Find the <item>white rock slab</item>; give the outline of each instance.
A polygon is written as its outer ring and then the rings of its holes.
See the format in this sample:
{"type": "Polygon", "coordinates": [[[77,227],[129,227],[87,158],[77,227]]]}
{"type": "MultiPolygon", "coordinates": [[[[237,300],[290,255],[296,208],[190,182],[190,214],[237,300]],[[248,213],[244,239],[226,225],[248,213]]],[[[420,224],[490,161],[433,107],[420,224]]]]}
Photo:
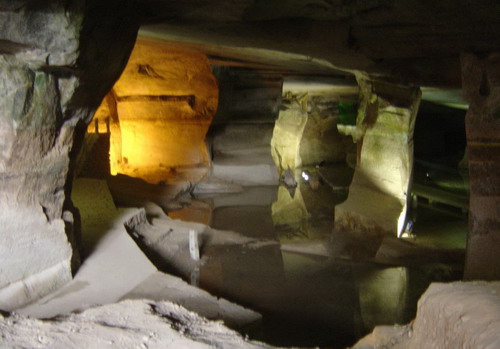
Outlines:
{"type": "Polygon", "coordinates": [[[221,322],[209,321],[173,303],[138,300],[130,300],[85,310],[81,313],[46,321],[37,320],[18,315],[7,317],[0,315],[0,334],[2,348],[49,348],[57,349],[112,348],[173,348],[177,349],[188,348],[271,348],[265,344],[248,340],[237,333],[229,329],[221,322]]]}

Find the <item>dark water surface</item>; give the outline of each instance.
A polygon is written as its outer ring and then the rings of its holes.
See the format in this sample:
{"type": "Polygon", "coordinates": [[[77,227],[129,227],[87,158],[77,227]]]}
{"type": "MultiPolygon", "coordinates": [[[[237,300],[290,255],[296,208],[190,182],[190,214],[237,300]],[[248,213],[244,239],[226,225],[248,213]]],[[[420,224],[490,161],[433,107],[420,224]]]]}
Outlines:
{"type": "MultiPolygon", "coordinates": [[[[449,281],[461,278],[461,269],[441,264],[428,264],[409,267],[399,266],[384,266],[371,263],[341,260],[310,254],[283,252],[278,244],[272,244],[258,248],[235,246],[218,246],[203,252],[208,255],[208,261],[200,270],[200,287],[259,312],[263,315],[263,329],[258,333],[252,332],[249,336],[277,346],[312,346],[342,348],[354,344],[358,339],[372,330],[374,326],[384,324],[407,323],[415,316],[417,300],[432,281],[449,281]]],[[[289,225],[283,223],[283,216],[279,217],[280,225],[275,224],[280,206],[276,206],[278,187],[249,187],[244,193],[228,194],[201,198],[210,203],[212,208],[210,224],[213,228],[236,231],[250,237],[272,239],[282,242],[297,241],[307,242],[322,237],[327,239],[334,225],[329,211],[339,201],[320,194],[315,202],[301,208],[289,201],[284,205],[296,215],[303,213],[303,218],[292,220],[289,225]]],[[[302,201],[306,197],[314,194],[303,192],[302,201]]]]}

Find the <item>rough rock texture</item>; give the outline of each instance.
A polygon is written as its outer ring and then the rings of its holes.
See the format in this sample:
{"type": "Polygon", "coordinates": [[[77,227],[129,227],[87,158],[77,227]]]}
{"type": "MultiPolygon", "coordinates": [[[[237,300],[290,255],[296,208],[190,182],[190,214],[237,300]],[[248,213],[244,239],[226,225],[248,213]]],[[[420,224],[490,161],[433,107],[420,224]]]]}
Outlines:
{"type": "Polygon", "coordinates": [[[384,326],[378,327],[370,334],[359,341],[352,349],[399,348],[417,349],[424,348],[484,348],[492,349],[500,347],[500,282],[458,282],[447,284],[432,284],[419,301],[416,319],[410,325],[390,327],[384,326]]]}
{"type": "Polygon", "coordinates": [[[157,301],[170,301],[211,320],[222,320],[224,324],[230,328],[244,331],[249,330],[253,327],[257,327],[261,326],[262,319],[261,315],[251,310],[230,302],[223,298],[218,298],[195,286],[191,286],[181,279],[172,275],[156,272],[150,276],[130,292],[123,297],[123,299],[151,299],[157,301]]]}
{"type": "Polygon", "coordinates": [[[271,142],[274,161],[281,171],[285,171],[289,168],[293,170],[305,166],[317,165],[321,163],[330,163],[344,161],[346,154],[346,137],[340,134],[337,129],[338,119],[338,102],[343,100],[357,98],[357,86],[338,86],[338,82],[317,78],[317,80],[297,79],[289,79],[284,81],[283,88],[283,101],[271,142]]]}
{"type": "Polygon", "coordinates": [[[364,231],[381,234],[401,234],[406,218],[413,163],[413,129],[420,99],[420,91],[415,88],[377,82],[369,82],[361,80],[360,84],[362,93],[360,107],[358,112],[357,125],[353,132],[353,137],[358,143],[358,161],[352,182],[350,187],[347,201],[335,207],[335,229],[346,229],[354,231],[364,231]]]}
{"type": "Polygon", "coordinates": [[[78,146],[74,146],[82,137],[85,123],[89,122],[95,109],[123,68],[137,31],[137,26],[130,18],[131,2],[110,1],[105,3],[78,1],[55,1],[41,3],[30,1],[0,1],[0,236],[0,309],[10,309],[35,299],[59,287],[71,278],[71,261],[75,269],[78,264],[78,254],[73,252],[75,221],[75,212],[69,197],[71,185],[70,171],[78,146]]]}
{"type": "Polygon", "coordinates": [[[305,126],[307,122],[307,95],[301,100],[290,92],[287,96],[284,90],[285,97],[283,102],[287,109],[281,111],[275,125],[271,142],[272,152],[273,158],[279,171],[294,170],[301,167],[302,163],[300,157],[300,143],[305,126]]]}
{"type": "Polygon", "coordinates": [[[140,177],[154,183],[176,175],[170,172],[174,167],[208,165],[208,157],[204,139],[217,108],[218,98],[217,82],[211,72],[207,57],[201,53],[164,42],[139,37],[133,50],[125,70],[102,105],[98,113],[100,119],[109,119],[111,135],[111,166],[112,174],[120,173],[136,177],[140,177]]]}
{"type": "Polygon", "coordinates": [[[119,303],[92,308],[79,313],[44,321],[27,318],[19,315],[12,315],[7,317],[0,315],[0,335],[2,339],[1,348],[32,348],[39,347],[59,349],[76,348],[190,348],[270,348],[265,344],[248,340],[224,326],[222,322],[210,321],[175,304],[168,302],[158,302],[139,300],[127,300],[119,303]]]}
{"type": "Polygon", "coordinates": [[[500,265],[498,261],[498,251],[500,251],[500,52],[481,59],[471,54],[463,54],[462,59],[463,89],[464,98],[470,102],[470,107],[466,115],[467,153],[469,165],[470,199],[469,228],[464,276],[468,279],[500,280],[500,265]]]}

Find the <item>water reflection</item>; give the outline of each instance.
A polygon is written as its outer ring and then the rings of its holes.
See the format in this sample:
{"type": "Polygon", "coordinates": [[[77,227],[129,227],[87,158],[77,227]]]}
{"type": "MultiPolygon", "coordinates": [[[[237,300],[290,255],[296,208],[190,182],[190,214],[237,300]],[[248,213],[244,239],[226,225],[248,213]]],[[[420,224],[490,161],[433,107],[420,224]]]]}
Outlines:
{"type": "Polygon", "coordinates": [[[305,238],[314,239],[327,237],[332,232],[335,205],[345,200],[349,181],[346,177],[351,177],[351,172],[339,174],[339,168],[325,167],[319,168],[311,167],[306,169],[302,169],[294,171],[294,180],[296,184],[293,191],[286,185],[286,181],[279,186],[277,198],[272,205],[272,218],[279,240],[283,242],[305,238]],[[336,171],[334,175],[339,182],[337,186],[331,184],[332,171],[336,171]]]}
{"type": "Polygon", "coordinates": [[[355,277],[355,282],[357,286],[361,320],[364,331],[369,330],[380,324],[387,324],[404,323],[408,319],[407,308],[408,296],[407,292],[409,277],[409,272],[407,268],[403,267],[394,267],[385,269],[365,268],[356,268],[355,277]]]}
{"type": "MultiPolygon", "coordinates": [[[[200,271],[200,287],[263,313],[263,332],[257,337],[271,344],[283,346],[316,346],[340,348],[350,345],[377,325],[384,324],[405,323],[414,318],[417,300],[431,281],[461,277],[441,265],[408,268],[397,266],[386,267],[378,265],[282,251],[279,244],[253,248],[242,246],[215,246],[204,251],[208,259],[200,271]]],[[[313,191],[302,183],[292,199],[286,189],[271,187],[260,187],[246,188],[245,193],[227,194],[202,198],[212,210],[211,226],[216,229],[233,230],[254,238],[275,239],[286,242],[291,235],[295,241],[300,238],[310,241],[311,237],[331,235],[333,221],[332,216],[335,199],[321,197],[324,193],[313,191]]]]}

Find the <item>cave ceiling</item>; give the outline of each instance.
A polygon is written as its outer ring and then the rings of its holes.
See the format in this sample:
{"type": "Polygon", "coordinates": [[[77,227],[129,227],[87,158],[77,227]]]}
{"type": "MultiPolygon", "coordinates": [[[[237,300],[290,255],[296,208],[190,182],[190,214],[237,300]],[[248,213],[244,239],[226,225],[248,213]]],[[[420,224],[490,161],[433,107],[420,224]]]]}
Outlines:
{"type": "Polygon", "coordinates": [[[333,76],[340,77],[362,72],[387,80],[433,87],[460,88],[460,52],[490,52],[500,49],[500,2],[488,0],[314,0],[241,0],[226,1],[212,0],[142,0],[143,25],[140,34],[147,36],[185,43],[203,50],[216,62],[279,71],[333,76]]]}

